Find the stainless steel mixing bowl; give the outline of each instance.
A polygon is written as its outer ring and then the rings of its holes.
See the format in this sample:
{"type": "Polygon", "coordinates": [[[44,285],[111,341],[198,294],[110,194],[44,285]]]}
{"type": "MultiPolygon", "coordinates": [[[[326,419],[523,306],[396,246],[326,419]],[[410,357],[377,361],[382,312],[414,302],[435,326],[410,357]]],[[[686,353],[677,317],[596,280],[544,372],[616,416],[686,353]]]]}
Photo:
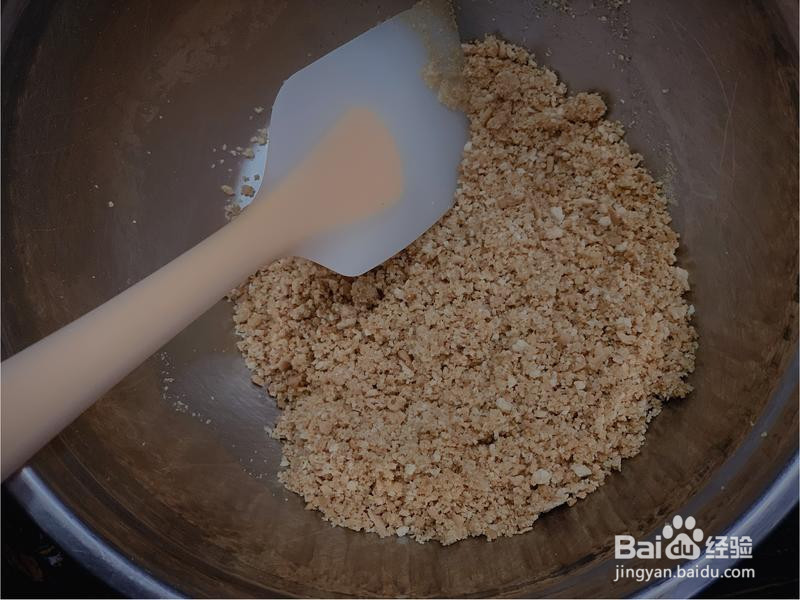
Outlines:
{"type": "MultiPolygon", "coordinates": [[[[471,539],[447,547],[332,528],[275,480],[280,448],[263,430],[276,419],[275,405],[256,388],[236,350],[229,305],[221,302],[116,387],[43,451],[9,485],[43,527],[82,561],[126,593],[140,595],[182,593],[199,596],[300,595],[489,595],[616,596],[637,593],[684,595],[695,592],[703,581],[671,579],[645,589],[633,579],[614,584],[613,536],[622,532],[652,538],[672,513],[692,514],[708,534],[741,533],[760,539],[797,499],[797,57],[792,2],[633,0],[616,9],[606,2],[462,1],[457,14],[464,39],[495,32],[530,49],[559,72],[572,90],[600,90],[608,99],[612,116],[629,126],[629,142],[668,183],[675,225],[682,236],[681,262],[690,272],[701,342],[691,397],[670,403],[652,425],[643,451],[586,500],[543,516],[530,533],[493,542],[471,539]]],[[[283,78],[404,6],[410,2],[203,0],[178,1],[67,0],[48,2],[4,2],[2,217],[3,353],[7,357],[122,290],[224,224],[224,197],[219,190],[235,160],[210,168],[222,155],[221,144],[243,145],[263,119],[252,107],[269,106],[283,78]]]]}

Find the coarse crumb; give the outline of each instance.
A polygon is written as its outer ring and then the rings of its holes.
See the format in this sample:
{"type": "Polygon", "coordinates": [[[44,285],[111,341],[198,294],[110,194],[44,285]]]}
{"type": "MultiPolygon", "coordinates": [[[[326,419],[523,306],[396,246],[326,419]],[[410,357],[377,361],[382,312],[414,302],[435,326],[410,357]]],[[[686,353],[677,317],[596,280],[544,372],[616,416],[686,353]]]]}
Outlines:
{"type": "Polygon", "coordinates": [[[224,214],[227,221],[230,221],[236,218],[243,211],[243,207],[237,202],[232,198],[224,207],[224,214]]]}
{"type": "Polygon", "coordinates": [[[231,186],[227,185],[221,185],[220,188],[223,193],[229,196],[233,196],[235,193],[234,189],[231,186]]]}
{"type": "Polygon", "coordinates": [[[451,543],[469,536],[494,538],[530,530],[540,513],[587,496],[626,458],[639,453],[648,424],[668,398],[684,397],[691,389],[684,377],[693,370],[696,336],[684,294],[689,290],[688,272],[676,265],[678,235],[672,230],[663,192],[624,140],[622,125],[603,119],[605,104],[598,94],[582,93],[570,97],[553,72],[538,66],[524,49],[490,37],[464,46],[470,140],[465,146],[454,207],[432,228],[401,253],[359,278],[345,278],[303,259],[287,258],[267,266],[232,293],[240,349],[256,382],[264,385],[283,410],[273,433],[284,445],[279,479],[334,524],[358,530],[451,543]]]}
{"type": "Polygon", "coordinates": [[[241,194],[247,197],[253,197],[255,194],[255,190],[253,186],[246,184],[245,184],[241,186],[241,194]]]}

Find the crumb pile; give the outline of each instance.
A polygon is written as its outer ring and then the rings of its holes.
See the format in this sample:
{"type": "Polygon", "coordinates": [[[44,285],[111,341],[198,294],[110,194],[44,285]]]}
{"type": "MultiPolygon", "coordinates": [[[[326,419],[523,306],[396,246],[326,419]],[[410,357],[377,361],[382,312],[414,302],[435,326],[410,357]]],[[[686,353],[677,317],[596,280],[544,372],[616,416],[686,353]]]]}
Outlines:
{"type": "Polygon", "coordinates": [[[241,350],[257,384],[265,385],[284,410],[273,434],[284,442],[281,481],[334,524],[360,530],[450,543],[469,536],[495,537],[529,531],[539,514],[587,495],[641,447],[648,423],[667,398],[685,396],[691,387],[682,379],[693,369],[696,333],[689,323],[693,309],[682,297],[689,288],[686,271],[675,265],[678,236],[672,229],[661,189],[624,141],[622,125],[602,119],[607,107],[598,94],[569,95],[554,73],[537,65],[525,50],[491,37],[464,46],[471,138],[465,148],[455,205],[436,225],[402,253],[367,274],[351,280],[302,259],[286,259],[264,268],[233,294],[241,350]]]}

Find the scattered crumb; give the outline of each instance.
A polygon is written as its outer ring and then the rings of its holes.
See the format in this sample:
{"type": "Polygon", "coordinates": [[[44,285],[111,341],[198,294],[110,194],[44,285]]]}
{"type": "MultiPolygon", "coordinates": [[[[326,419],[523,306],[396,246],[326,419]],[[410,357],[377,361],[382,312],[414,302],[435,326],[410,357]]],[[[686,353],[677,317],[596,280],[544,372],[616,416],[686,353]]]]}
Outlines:
{"type": "Polygon", "coordinates": [[[256,114],[260,114],[264,112],[264,107],[260,106],[258,106],[253,109],[253,110],[256,114]]]}
{"type": "Polygon", "coordinates": [[[230,221],[236,218],[243,211],[242,206],[232,199],[224,206],[224,214],[227,221],[230,221]]]}
{"type": "Polygon", "coordinates": [[[255,189],[250,185],[245,184],[241,186],[241,194],[247,197],[253,197],[255,194],[255,189]]]}
{"type": "Polygon", "coordinates": [[[235,193],[234,189],[231,186],[227,185],[223,185],[219,187],[223,193],[229,196],[233,196],[235,193]]]}
{"type": "Polygon", "coordinates": [[[586,496],[641,448],[648,425],[666,399],[685,396],[691,389],[684,377],[693,370],[696,336],[684,295],[689,289],[688,272],[676,265],[677,234],[672,230],[663,192],[625,141],[622,124],[604,119],[605,103],[597,93],[567,94],[567,87],[523,49],[490,37],[464,46],[471,137],[464,150],[455,204],[443,218],[404,251],[359,278],[342,277],[304,259],[288,258],[269,265],[231,293],[240,348],[255,383],[265,387],[283,411],[273,433],[284,444],[279,479],[333,524],[386,536],[401,535],[448,544],[472,535],[493,538],[529,531],[540,514],[586,496]]]}
{"type": "Polygon", "coordinates": [[[113,208],[114,207],[114,203],[113,201],[109,201],[108,200],[107,205],[109,208],[113,208]]]}

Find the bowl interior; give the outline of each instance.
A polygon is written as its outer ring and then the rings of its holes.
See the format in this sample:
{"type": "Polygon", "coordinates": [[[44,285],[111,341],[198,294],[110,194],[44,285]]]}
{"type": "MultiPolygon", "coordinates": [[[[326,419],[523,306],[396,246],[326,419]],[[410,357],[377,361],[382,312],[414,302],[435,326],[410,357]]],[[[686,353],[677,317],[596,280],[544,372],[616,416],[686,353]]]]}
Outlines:
{"type": "MultiPolygon", "coordinates": [[[[458,7],[458,21],[465,40],[495,32],[534,51],[540,61],[553,67],[572,90],[598,90],[607,98],[612,116],[628,126],[628,140],[669,187],[675,226],[682,236],[680,261],[689,270],[700,340],[693,395],[669,404],[652,424],[644,450],[585,500],[543,516],[530,533],[489,543],[474,538],[447,547],[332,528],[275,480],[281,449],[263,430],[277,419],[275,404],[253,385],[235,346],[230,306],[222,301],[111,391],[32,461],[32,468],[83,523],[149,573],[186,594],[224,596],[283,594],[421,596],[524,595],[613,596],[635,592],[635,580],[612,586],[614,534],[652,535],[674,511],[690,509],[707,532],[722,531],[756,500],[796,448],[797,409],[793,398],[774,393],[797,382],[786,369],[795,360],[797,301],[797,64],[789,30],[766,3],[638,0],[634,2],[500,2],[464,0],[458,7]]],[[[244,145],[267,118],[252,108],[270,105],[282,81],[297,69],[411,3],[406,1],[362,2],[176,0],[168,3],[87,0],[30,6],[20,18],[3,59],[3,352],[7,357],[124,289],[225,224],[225,197],[218,188],[239,164],[220,147],[244,145]]]]}

